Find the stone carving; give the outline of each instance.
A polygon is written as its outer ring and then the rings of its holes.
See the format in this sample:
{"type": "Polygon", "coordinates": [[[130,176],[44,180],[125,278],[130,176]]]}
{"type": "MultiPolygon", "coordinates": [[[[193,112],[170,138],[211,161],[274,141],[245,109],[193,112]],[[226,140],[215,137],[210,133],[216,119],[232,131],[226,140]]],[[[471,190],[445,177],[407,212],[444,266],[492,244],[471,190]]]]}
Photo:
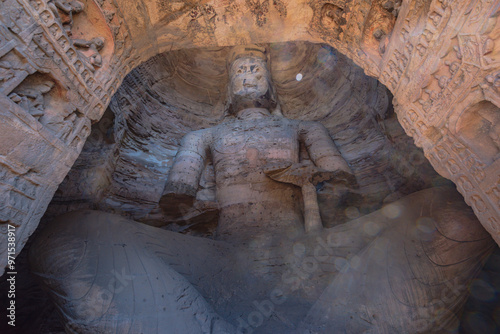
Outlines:
{"type": "MultiPolygon", "coordinates": [[[[74,123],[75,127],[71,135],[67,134],[66,142],[70,146],[74,148],[79,151],[80,151],[84,144],[86,139],[90,134],[90,120],[84,117],[78,117],[74,123]]],[[[67,121],[71,121],[73,115],[70,115],[67,121]]]]}
{"type": "Polygon", "coordinates": [[[486,78],[486,81],[490,84],[495,87],[500,87],[500,72],[497,72],[497,73],[490,75],[489,74],[486,78]]]}
{"type": "MultiPolygon", "coordinates": [[[[83,2],[76,0],[50,0],[47,4],[54,14],[60,21],[68,37],[72,37],[72,29],[74,24],[73,15],[83,12],[85,6],[83,2]]],[[[104,46],[105,41],[105,37],[95,37],[90,39],[74,38],[71,43],[81,52],[81,58],[85,61],[87,66],[90,70],[94,71],[94,67],[102,67],[102,57],[100,53],[104,46]]],[[[114,11],[111,16],[106,10],[105,12],[105,18],[108,25],[112,20],[114,15],[114,11]]],[[[70,44],[65,39],[60,42],[65,50],[66,48],[66,44],[70,44]]],[[[88,80],[85,76],[83,71],[84,80],[88,80]]]]}
{"type": "Polygon", "coordinates": [[[2,83],[7,82],[16,75],[10,63],[6,61],[1,61],[0,64],[0,82],[2,83]]]}
{"type": "Polygon", "coordinates": [[[400,0],[396,0],[394,1],[392,0],[382,1],[382,7],[396,17],[400,14],[399,13],[401,7],[402,1],[400,0]]]}
{"type": "MultiPolygon", "coordinates": [[[[453,3],[444,1],[431,3],[427,16],[428,22],[419,32],[411,34],[412,6],[405,20],[409,26],[404,26],[401,41],[407,43],[409,51],[415,49],[420,57],[416,57],[410,53],[408,58],[407,69],[397,70],[393,64],[397,63],[391,59],[386,64],[386,69],[382,77],[386,81],[399,93],[395,95],[404,99],[404,106],[397,109],[408,134],[414,137],[417,144],[429,148],[428,156],[440,139],[446,136],[446,127],[454,128],[452,118],[456,120],[456,116],[449,116],[450,111],[465,98],[472,87],[477,84],[476,78],[480,75],[480,68],[488,70],[495,67],[496,59],[495,43],[491,37],[495,24],[491,19],[496,15],[486,3],[480,2],[464,7],[469,15],[464,31],[455,35],[444,45],[437,43],[437,37],[442,35],[444,30],[455,16],[459,6],[466,6],[466,3],[453,3]],[[432,74],[421,75],[418,71],[426,72],[431,62],[426,63],[431,49],[436,53],[443,52],[440,66],[434,65],[432,74]],[[441,136],[428,136],[431,132],[421,131],[411,124],[422,124],[428,127],[440,128],[441,136]],[[417,117],[410,122],[405,116],[412,110],[417,117]],[[477,17],[484,17],[484,22],[479,21],[477,17]],[[417,102],[413,105],[406,101],[417,102]],[[415,36],[419,36],[418,41],[415,36]]],[[[474,147],[471,154],[473,163],[466,164],[475,166],[470,178],[482,180],[486,172],[480,170],[489,165],[493,159],[485,151],[497,152],[494,144],[483,148],[484,143],[480,144],[479,135],[473,140],[472,127],[477,126],[477,122],[473,121],[464,135],[469,138],[465,140],[470,148],[474,147]]],[[[459,182],[459,176],[449,172],[449,165],[465,174],[469,167],[461,166],[461,158],[452,162],[445,160],[433,165],[437,170],[441,170],[456,182],[459,182]],[[437,165],[443,162],[443,166],[437,165]]],[[[488,101],[497,101],[491,85],[480,84],[488,101]]],[[[462,108],[471,107],[471,102],[463,103],[462,108]]],[[[495,203],[492,198],[482,203],[495,203]]],[[[472,206],[480,202],[468,201],[472,206]]],[[[478,97],[472,104],[477,103],[482,99],[478,97]]],[[[491,207],[498,215],[498,209],[491,207]]],[[[485,222],[490,218],[480,218],[485,222]]],[[[492,122],[484,122],[485,125],[492,122]]],[[[490,141],[485,137],[484,141],[490,141]]],[[[395,48],[394,53],[398,52],[395,48]]]]}
{"type": "MultiPolygon", "coordinates": [[[[36,185],[27,181],[25,192],[33,192],[32,198],[27,199],[14,189],[4,191],[9,197],[2,198],[1,203],[9,203],[2,212],[3,220],[20,227],[16,251],[20,252],[28,238],[33,232],[50,201],[50,196],[43,198],[42,193],[53,193],[71,165],[76,159],[90,130],[90,117],[97,120],[108,102],[101,99],[104,88],[102,79],[97,79],[91,71],[95,67],[82,55],[89,52],[89,48],[75,48],[68,34],[77,39],[89,39],[86,34],[90,33],[92,37],[104,35],[106,40],[113,39],[105,26],[97,22],[104,19],[93,2],[35,0],[31,1],[6,0],[1,2],[0,21],[0,100],[3,129],[9,129],[9,141],[1,140],[9,155],[5,149],[0,150],[8,162],[20,161],[26,164],[40,175],[36,185]],[[99,14],[94,21],[95,26],[86,26],[88,15],[99,14]],[[28,152],[26,157],[19,156],[21,150],[28,152]],[[78,109],[78,113],[72,114],[71,106],[78,109]],[[91,108],[99,109],[93,115],[89,112],[91,108]],[[15,143],[16,139],[23,143],[15,143]]],[[[98,64],[101,57],[101,66],[107,66],[107,58],[101,51],[97,54],[90,51],[92,63],[98,64]]],[[[1,244],[0,251],[2,255],[7,251],[6,244],[1,244]]],[[[0,260],[3,269],[5,260],[0,260]]],[[[113,50],[106,45],[105,50],[113,50]]]]}
{"type": "Polygon", "coordinates": [[[96,37],[89,40],[85,40],[77,39],[73,40],[73,45],[78,48],[82,48],[88,50],[86,58],[88,59],[90,69],[94,69],[94,67],[102,67],[102,58],[99,52],[104,46],[104,39],[101,37],[96,37]]]}
{"type": "MultiPolygon", "coordinates": [[[[300,225],[302,219],[294,200],[299,196],[289,185],[278,185],[257,168],[270,164],[290,164],[299,163],[299,142],[307,147],[312,161],[320,168],[343,175],[352,173],[321,124],[288,120],[280,116],[279,106],[270,81],[266,64],[259,56],[263,52],[260,48],[248,49],[251,56],[242,57],[236,48],[230,57],[235,58],[229,70],[231,74],[229,86],[228,114],[236,119],[232,122],[223,123],[219,127],[202,130],[187,135],[183,140],[182,145],[170,174],[165,192],[177,197],[181,194],[194,196],[196,192],[206,156],[210,150],[215,169],[217,188],[217,198],[220,208],[219,237],[228,238],[237,231],[248,229],[242,221],[235,228],[232,221],[239,212],[249,210],[261,212],[258,217],[247,216],[249,224],[254,224],[256,220],[263,220],[260,234],[277,232],[284,224],[289,225],[291,221],[295,222],[291,228],[296,228],[296,233],[303,229],[300,225]],[[273,208],[278,205],[290,210],[286,217],[273,213],[273,208]],[[252,198],[261,198],[261,204],[253,203],[252,198]],[[273,216],[273,223],[265,224],[273,216]]],[[[305,181],[311,176],[303,175],[296,178],[305,178],[303,182],[291,182],[305,187],[305,181]]],[[[160,203],[170,203],[170,196],[165,196],[160,203]]],[[[355,180],[352,175],[343,177],[351,182],[355,180]]],[[[300,174],[300,168],[293,169],[300,174]]]]}
{"type": "Polygon", "coordinates": [[[457,123],[457,134],[465,140],[474,150],[475,155],[482,157],[482,161],[490,163],[498,159],[500,155],[500,121],[499,108],[487,101],[484,101],[472,106],[463,113],[457,123]],[[480,141],[481,145],[477,145],[480,141]]]}
{"type": "MultiPolygon", "coordinates": [[[[135,24],[136,8],[124,6],[121,0],[113,1],[98,0],[115,36],[115,49],[110,54],[110,67],[106,68],[106,56],[97,79],[91,74],[84,81],[82,74],[86,69],[75,50],[65,36],[63,27],[54,20],[55,15],[44,0],[17,1],[3,0],[1,13],[0,70],[8,80],[1,82],[0,93],[7,95],[28,75],[35,72],[35,66],[42,66],[44,73],[49,73],[80,96],[71,102],[78,106],[84,115],[92,107],[92,120],[97,120],[104,111],[112,96],[107,93],[116,91],[123,77],[137,64],[158,52],[183,48],[238,44],[242,40],[263,42],[270,41],[286,41],[297,39],[326,42],[334,46],[354,60],[369,74],[382,80],[402,103],[397,114],[407,130],[423,148],[436,169],[458,182],[447,170],[452,165],[470,178],[494,172],[492,160],[484,161],[479,157],[474,174],[466,168],[459,157],[454,157],[454,162],[432,158],[442,136],[438,135],[448,127],[448,106],[458,107],[457,114],[483,99],[499,106],[497,39],[498,1],[406,1],[401,5],[395,30],[391,35],[381,62],[380,55],[365,54],[358,46],[364,31],[358,28],[363,26],[371,3],[335,1],[328,2],[341,7],[351,29],[344,40],[331,38],[335,33],[320,31],[311,25],[316,23],[325,2],[298,1],[287,9],[287,15],[277,23],[283,24],[283,33],[275,35],[266,30],[266,25],[257,26],[251,17],[242,37],[238,23],[247,21],[245,6],[234,4],[227,18],[216,17],[213,30],[218,38],[197,41],[198,45],[185,40],[183,27],[174,25],[180,21],[185,24],[192,6],[177,2],[172,4],[172,15],[167,19],[153,20],[150,25],[135,24]],[[439,99],[441,89],[432,76],[437,70],[442,77],[446,61],[460,64],[463,68],[447,75],[451,80],[439,99]],[[473,95],[479,84],[485,96],[460,105],[453,97],[454,87],[461,87],[454,94],[461,99],[473,95]],[[480,62],[468,67],[462,64],[465,45],[478,54],[466,59],[480,62]],[[10,54],[22,55],[22,63],[4,58],[9,50],[13,50],[10,54]],[[454,44],[457,38],[456,60],[452,52],[448,54],[448,43],[454,44]],[[396,49],[407,57],[407,62],[396,62],[396,49]],[[410,121],[407,115],[413,109],[418,117],[416,122],[410,121]],[[425,127],[436,130],[431,137],[419,129],[425,127]],[[389,59],[394,61],[393,67],[403,64],[398,70],[390,70],[389,59]],[[94,89],[88,84],[90,76],[95,80],[94,89]],[[163,35],[167,23],[174,28],[163,35]],[[408,37],[406,41],[400,40],[400,34],[408,37]],[[479,171],[481,165],[491,169],[479,171]],[[313,20],[308,15],[313,8],[313,20]],[[453,85],[455,74],[457,86],[453,85]],[[304,4],[308,10],[301,10],[304,4]],[[129,35],[135,36],[133,42],[129,35]],[[424,111],[422,105],[429,109],[424,111]]],[[[480,219],[496,239],[500,212],[488,185],[473,183],[475,192],[464,193],[464,197],[479,196],[489,209],[487,217],[480,215],[480,219]]],[[[64,161],[64,167],[56,171],[46,168],[42,176],[52,184],[50,190],[45,184],[39,194],[51,194],[74,160],[75,153],[57,155],[46,155],[45,166],[51,165],[51,161],[64,161]]],[[[26,236],[32,233],[50,197],[38,197],[32,209],[40,214],[15,223],[23,226],[26,236]]],[[[40,143],[44,139],[27,130],[30,135],[23,136],[23,141],[29,140],[33,143],[40,143]]],[[[268,22],[276,19],[275,8],[269,4],[268,22]]],[[[19,116],[22,121],[36,129],[37,125],[19,116]]],[[[33,163],[32,169],[43,170],[42,166],[33,163]]],[[[106,36],[106,50],[113,38],[106,36]]],[[[19,246],[20,250],[26,238],[22,237],[19,246]]],[[[4,141],[5,151],[11,145],[4,141]]],[[[31,153],[26,153],[27,159],[31,159],[31,153]]],[[[94,6],[90,0],[87,5],[94,6]]]]}
{"type": "Polygon", "coordinates": [[[363,48],[367,53],[375,55],[384,55],[389,42],[390,36],[394,27],[395,19],[397,17],[401,3],[400,2],[386,1],[380,4],[376,3],[371,8],[365,23],[364,24],[364,31],[362,45],[363,48]]]}
{"type": "Polygon", "coordinates": [[[194,41],[200,41],[206,39],[211,39],[215,40],[214,31],[216,26],[215,21],[218,15],[212,5],[207,4],[205,5],[200,5],[193,8],[190,12],[190,20],[187,26],[190,38],[194,41]]]}
{"type": "Polygon", "coordinates": [[[6,95],[10,94],[27,76],[35,72],[35,69],[31,65],[26,63],[20,55],[14,51],[12,51],[14,44],[9,42],[4,47],[5,54],[3,56],[0,61],[0,91],[6,95]]]}
{"type": "Polygon", "coordinates": [[[308,232],[323,229],[316,193],[316,187],[317,183],[333,178],[332,174],[325,171],[318,170],[309,164],[300,163],[295,165],[282,164],[267,166],[264,169],[265,174],[275,181],[292,184],[301,187],[304,206],[304,221],[305,231],[308,232]]]}
{"type": "Polygon", "coordinates": [[[73,26],[73,15],[79,13],[83,11],[85,6],[83,2],[75,0],[70,1],[64,0],[52,0],[48,2],[48,5],[52,10],[55,15],[60,18],[62,24],[68,36],[71,36],[71,30],[73,26]]]}
{"type": "Polygon", "coordinates": [[[52,81],[47,80],[37,84],[33,86],[29,86],[25,88],[22,87],[13,91],[9,96],[11,100],[18,104],[25,110],[31,114],[35,119],[39,120],[45,113],[44,97],[43,95],[49,92],[53,88],[54,84],[52,81]]]}
{"type": "Polygon", "coordinates": [[[10,221],[13,223],[17,220],[25,218],[28,215],[31,205],[35,199],[37,190],[39,183],[36,179],[36,172],[30,171],[28,167],[21,163],[9,160],[6,156],[0,155],[0,175],[3,180],[9,180],[0,185],[2,192],[2,196],[1,203],[4,204],[0,208],[0,221],[10,221]]]}
{"type": "Polygon", "coordinates": [[[42,124],[58,138],[69,146],[78,146],[72,143],[74,136],[70,136],[74,131],[78,131],[79,124],[87,118],[72,104],[61,105],[68,100],[61,97],[61,93],[58,88],[55,90],[55,82],[42,73],[36,73],[29,76],[18,86],[13,91],[8,97],[42,124]]]}
{"type": "Polygon", "coordinates": [[[84,116],[73,107],[70,107],[68,111],[63,113],[58,114],[52,117],[45,121],[45,126],[55,134],[60,139],[68,144],[72,141],[69,140],[70,135],[77,126],[78,120],[84,116]]]}
{"type": "MultiPolygon", "coordinates": [[[[82,13],[79,10],[82,6],[78,1],[73,1],[69,2],[59,1],[57,5],[53,2],[46,3],[42,2],[31,3],[37,11],[45,24],[48,34],[37,33],[33,36],[34,46],[36,49],[36,56],[39,62],[49,63],[55,62],[66,77],[71,81],[70,85],[75,87],[79,94],[78,101],[73,101],[73,103],[81,107],[92,102],[94,95],[89,83],[96,81],[88,70],[94,70],[94,67],[84,54],[88,52],[97,63],[100,57],[102,64],[102,59],[101,55],[91,51],[89,52],[90,44],[83,48],[87,51],[80,52],[74,46],[65,29],[69,27],[64,20],[64,13],[57,9],[59,6],[68,9],[72,6],[78,10],[71,11],[72,15],[78,13],[82,13]],[[84,61],[87,66],[83,66],[84,61]]],[[[93,46],[99,45],[100,40],[93,46]]],[[[48,67],[54,66],[50,64],[48,67]]]]}
{"type": "MultiPolygon", "coordinates": [[[[125,212],[135,220],[156,225],[161,224],[170,229],[175,224],[183,225],[183,234],[208,229],[210,234],[216,233],[211,223],[195,223],[190,219],[160,219],[161,211],[152,218],[148,212],[156,209],[162,190],[161,182],[175,156],[182,135],[191,129],[210,126],[221,121],[227,81],[225,59],[229,48],[222,48],[215,56],[210,49],[180,50],[158,56],[142,64],[128,76],[125,82],[115,95],[110,106],[113,112],[133,121],[126,122],[124,140],[117,139],[122,147],[115,171],[111,173],[112,184],[99,201],[107,205],[101,209],[125,212]],[[190,96],[209,105],[185,104],[177,105],[173,101],[181,101],[170,94],[182,94],[182,101],[190,96]],[[175,92],[175,88],[185,80],[203,86],[175,92]],[[151,162],[137,170],[130,166],[138,166],[145,157],[151,162]],[[206,111],[212,109],[210,99],[216,104],[207,124],[206,111]],[[154,75],[157,84],[139,89],[148,82],[154,75]],[[167,142],[161,145],[142,146],[148,142],[167,142]],[[216,64],[191,67],[193,61],[200,64],[216,64]],[[145,90],[155,92],[146,96],[139,92],[145,90]],[[155,101],[172,101],[167,105],[155,101]],[[203,110],[203,117],[194,116],[203,110]],[[217,77],[212,76],[216,68],[218,72],[217,77]],[[174,72],[177,78],[168,79],[174,72]],[[144,151],[140,155],[133,153],[144,151]],[[161,161],[154,158],[161,156],[161,161]],[[131,178],[129,172],[135,174],[131,178]]],[[[337,148],[342,152],[350,152],[348,161],[357,177],[363,181],[355,195],[344,196],[339,193],[339,185],[332,186],[328,183],[318,185],[320,206],[324,224],[328,226],[345,220],[345,208],[320,204],[333,202],[332,196],[345,205],[355,205],[365,214],[379,208],[384,198],[402,184],[410,184],[403,191],[403,195],[422,189],[413,187],[417,182],[407,182],[407,175],[414,173],[421,179],[420,166],[410,164],[403,172],[400,168],[408,157],[406,153],[418,151],[398,126],[398,135],[390,134],[392,143],[404,141],[412,146],[403,151],[391,153],[391,162],[370,153],[388,148],[379,139],[382,135],[373,118],[374,109],[367,113],[366,106],[353,101],[383,99],[387,93],[381,84],[375,93],[374,80],[363,75],[362,71],[355,67],[351,70],[352,63],[329,47],[307,43],[276,44],[271,50],[273,69],[280,68],[283,58],[288,59],[292,56],[287,50],[293,50],[294,63],[301,67],[306,79],[300,82],[289,80],[291,74],[295,78],[297,67],[289,65],[286,72],[280,71],[272,78],[280,96],[280,107],[289,119],[320,119],[322,123],[335,138],[359,136],[358,140],[340,141],[337,148]],[[332,110],[324,107],[342,96],[354,102],[341,103],[347,107],[332,110]],[[310,86],[309,82],[314,84],[316,73],[321,74],[321,86],[310,86]],[[356,122],[368,125],[362,132],[354,131],[356,122]],[[345,70],[352,73],[344,84],[340,72],[345,70]],[[338,92],[335,88],[329,89],[330,85],[342,85],[344,93],[338,92]],[[317,67],[315,59],[321,59],[323,71],[317,67]],[[361,91],[356,90],[360,86],[374,88],[361,91]],[[370,173],[372,169],[385,171],[382,173],[370,173]],[[348,121],[351,117],[359,121],[354,122],[348,121]],[[304,91],[308,85],[312,91],[304,91]],[[341,118],[345,124],[337,124],[341,118]],[[351,204],[345,203],[348,198],[351,204]]],[[[375,108],[382,118],[386,119],[387,100],[375,108]]],[[[85,159],[87,153],[83,151],[81,164],[94,165],[85,159]]],[[[418,187],[427,187],[428,173],[418,187]]]]}
{"type": "Polygon", "coordinates": [[[245,4],[246,6],[255,18],[256,24],[261,27],[265,25],[270,7],[270,2],[278,12],[280,16],[287,16],[287,11],[286,4],[281,0],[270,1],[268,0],[245,0],[245,4]]]}
{"type": "Polygon", "coordinates": [[[216,196],[220,213],[216,241],[182,235],[145,226],[113,215],[95,211],[76,212],[59,218],[37,237],[31,251],[32,267],[49,290],[63,317],[66,330],[82,333],[108,330],[150,333],[161,331],[176,333],[241,333],[255,330],[262,333],[371,331],[428,332],[456,328],[456,318],[438,311],[444,307],[452,314],[460,311],[468,284],[491,249],[492,241],[454,190],[445,188],[429,189],[402,199],[373,214],[327,230],[323,229],[318,217],[313,184],[328,179],[352,187],[356,180],[322,124],[287,119],[281,115],[267,67],[265,49],[251,45],[232,49],[229,66],[230,79],[226,121],[217,126],[188,133],[183,139],[167,181],[161,203],[167,210],[175,208],[179,200],[195,196],[206,159],[211,156],[215,172],[216,196]],[[310,161],[299,161],[300,143],[306,148],[310,161]],[[452,291],[445,300],[440,298],[444,288],[452,291]],[[306,226],[301,211],[301,197],[304,202],[306,226]]]}
{"type": "Polygon", "coordinates": [[[302,333],[307,329],[320,333],[329,333],[353,328],[374,329],[384,332],[388,327],[411,332],[437,332],[456,327],[455,317],[447,316],[458,310],[449,307],[463,302],[468,282],[493,244],[466,207],[454,204],[459,195],[452,190],[435,189],[416,194],[393,204],[388,213],[398,215],[398,219],[389,219],[379,212],[319,234],[309,234],[291,242],[279,235],[268,236],[268,240],[252,239],[252,246],[185,236],[128,221],[120,217],[95,211],[76,212],[59,218],[36,240],[32,250],[33,268],[54,292],[54,301],[64,309],[65,328],[81,333],[94,332],[111,325],[117,332],[130,330],[151,333],[159,331],[172,332],[242,333],[256,330],[262,333],[292,332],[302,333]],[[449,313],[439,313],[444,304],[449,313]],[[122,317],[128,318],[124,324],[117,321],[122,317]],[[408,295],[408,283],[414,293],[408,295]]]}
{"type": "Polygon", "coordinates": [[[346,25],[345,15],[343,9],[336,5],[331,3],[327,3],[322,6],[321,12],[321,23],[323,27],[330,30],[335,31],[337,36],[342,32],[342,26],[346,25]]]}

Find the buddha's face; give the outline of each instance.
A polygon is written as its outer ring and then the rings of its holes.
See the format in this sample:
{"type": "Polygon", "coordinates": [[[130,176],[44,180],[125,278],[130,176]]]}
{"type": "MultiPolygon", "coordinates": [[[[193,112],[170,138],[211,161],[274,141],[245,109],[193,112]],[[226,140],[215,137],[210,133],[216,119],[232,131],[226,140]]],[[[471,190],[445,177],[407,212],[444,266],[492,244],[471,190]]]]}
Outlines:
{"type": "Polygon", "coordinates": [[[261,59],[252,57],[246,57],[244,58],[239,58],[232,63],[230,70],[230,75],[231,93],[234,98],[259,99],[265,95],[269,89],[269,83],[268,78],[269,74],[267,70],[265,61],[261,59]]]}

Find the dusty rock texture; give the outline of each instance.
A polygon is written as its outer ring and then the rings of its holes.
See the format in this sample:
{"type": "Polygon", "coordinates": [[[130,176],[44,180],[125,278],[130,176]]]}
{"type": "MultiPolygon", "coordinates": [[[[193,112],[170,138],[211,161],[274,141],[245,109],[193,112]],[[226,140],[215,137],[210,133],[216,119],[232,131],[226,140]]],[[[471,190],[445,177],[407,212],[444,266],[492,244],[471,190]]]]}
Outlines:
{"type": "MultiPolygon", "coordinates": [[[[70,5],[64,1],[24,0],[6,0],[1,3],[0,50],[0,97],[2,121],[0,153],[2,180],[0,215],[3,234],[8,223],[17,226],[17,254],[34,230],[57,188],[79,155],[93,123],[100,119],[125,76],[140,63],[165,51],[202,47],[218,47],[251,43],[287,42],[301,40],[328,44],[355,62],[367,73],[387,86],[394,96],[394,110],[406,133],[412,136],[438,173],[454,182],[483,225],[498,243],[500,221],[498,117],[499,93],[498,1],[393,1],[388,4],[382,1],[218,1],[207,3],[117,0],[75,1],[70,5]]],[[[6,238],[0,240],[2,268],[6,260],[6,238]]]]}
{"type": "MultiPolygon", "coordinates": [[[[363,197],[355,174],[325,127],[318,121],[285,117],[268,67],[270,54],[266,46],[253,44],[231,48],[226,56],[228,82],[222,121],[218,124],[191,131],[183,136],[166,181],[160,191],[159,210],[166,216],[184,216],[196,198],[199,204],[208,202],[200,191],[200,181],[210,159],[213,167],[216,207],[219,213],[214,240],[165,231],[101,211],[77,211],[59,217],[39,232],[30,248],[31,268],[49,294],[60,313],[67,332],[91,333],[103,331],[221,333],[262,332],[319,333],[373,331],[382,332],[425,332],[456,331],[468,287],[493,249],[493,241],[453,187],[434,187],[408,195],[368,215],[352,220],[356,207],[327,200],[323,205],[344,208],[350,221],[324,229],[315,187],[327,183],[341,199],[354,193],[363,197]],[[444,291],[445,286],[453,290],[453,294],[444,291]]],[[[121,176],[123,180],[142,163],[137,158],[121,176]]],[[[150,140],[130,131],[130,137],[142,142],[150,140]]],[[[92,182],[99,184],[103,173],[97,170],[92,182]]],[[[376,170],[365,170],[364,178],[374,178],[376,170]]],[[[96,146],[102,150],[114,141],[107,141],[96,146]]],[[[89,178],[80,170],[75,170],[76,177],[89,178]]],[[[402,195],[393,191],[386,202],[402,195]]],[[[314,88],[308,94],[326,95],[314,88]]],[[[128,193],[136,195],[141,189],[131,188],[128,193]]],[[[298,82],[309,73],[295,75],[298,82]]],[[[358,133],[364,128],[351,125],[358,133]]],[[[374,190],[364,183],[361,189],[374,190]]],[[[102,194],[99,186],[90,189],[102,194]]],[[[318,52],[311,52],[315,63],[318,52]]],[[[398,175],[407,182],[409,175],[398,175]]],[[[153,118],[149,124],[160,125],[153,118]]]]}
{"type": "MultiPolygon", "coordinates": [[[[94,127],[82,153],[56,194],[48,211],[49,216],[80,208],[89,208],[115,212],[155,226],[166,226],[170,229],[199,229],[198,222],[208,224],[202,230],[211,235],[214,225],[209,223],[217,220],[215,200],[215,182],[212,161],[208,162],[202,175],[194,208],[185,205],[184,217],[180,219],[161,211],[158,206],[163,187],[182,137],[190,131],[223,123],[227,78],[226,58],[229,48],[174,51],[157,56],[140,66],[129,75],[112,100],[110,108],[94,127]]],[[[390,93],[375,80],[366,76],[359,67],[330,47],[323,45],[299,42],[272,44],[270,48],[271,70],[282,112],[285,117],[299,121],[317,121],[325,126],[339,151],[354,173],[359,187],[348,190],[342,184],[332,185],[327,182],[318,186],[318,197],[324,226],[331,226],[380,208],[382,204],[443,181],[433,170],[420,149],[415,146],[398,123],[390,104],[390,93]],[[300,72],[302,78],[299,82],[296,77],[300,72]]]]}
{"type": "Polygon", "coordinates": [[[285,232],[256,236],[240,230],[238,237],[216,240],[183,235],[138,223],[113,214],[87,210],[73,212],[59,217],[40,233],[30,248],[32,268],[48,290],[61,313],[66,332],[93,333],[102,331],[144,333],[247,333],[252,331],[262,333],[318,333],[375,331],[382,333],[456,333],[460,311],[467,297],[467,288],[493,247],[494,242],[455,190],[447,187],[436,187],[418,192],[392,203],[390,207],[323,231],[292,236],[285,232]]]}

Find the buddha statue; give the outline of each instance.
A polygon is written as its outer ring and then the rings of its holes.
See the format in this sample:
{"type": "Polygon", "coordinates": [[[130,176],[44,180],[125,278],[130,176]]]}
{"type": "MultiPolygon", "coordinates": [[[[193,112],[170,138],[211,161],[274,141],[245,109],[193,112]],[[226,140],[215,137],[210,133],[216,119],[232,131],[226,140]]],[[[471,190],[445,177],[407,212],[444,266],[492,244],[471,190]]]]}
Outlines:
{"type": "Polygon", "coordinates": [[[406,333],[456,331],[459,312],[467,297],[467,285],[475,276],[494,244],[456,190],[444,187],[428,189],[409,195],[373,213],[331,228],[323,228],[316,198],[316,184],[325,182],[356,188],[356,179],[325,128],[318,122],[287,119],[281,113],[268,66],[268,54],[265,48],[255,45],[233,47],[228,60],[229,77],[227,111],[225,121],[213,127],[188,133],[183,139],[167,179],[160,205],[166,211],[175,212],[181,203],[192,201],[197,192],[201,174],[208,158],[213,162],[216,185],[216,199],[220,214],[215,239],[185,235],[141,224],[114,214],[90,210],[73,212],[56,218],[38,235],[30,249],[31,266],[56,305],[68,333],[362,333],[406,333]]]}

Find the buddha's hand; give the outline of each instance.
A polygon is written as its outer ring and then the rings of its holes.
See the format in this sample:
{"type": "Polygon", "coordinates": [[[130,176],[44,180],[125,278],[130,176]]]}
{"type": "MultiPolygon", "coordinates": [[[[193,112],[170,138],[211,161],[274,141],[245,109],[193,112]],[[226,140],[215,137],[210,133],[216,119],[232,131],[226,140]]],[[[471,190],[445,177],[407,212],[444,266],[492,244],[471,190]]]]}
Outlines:
{"type": "Polygon", "coordinates": [[[189,192],[173,191],[167,187],[164,192],[160,200],[159,205],[162,210],[166,216],[173,218],[181,218],[189,212],[193,205],[195,200],[195,196],[189,192]]]}
{"type": "Polygon", "coordinates": [[[275,163],[269,164],[263,167],[264,173],[272,179],[279,182],[288,183],[301,187],[307,184],[311,184],[316,185],[316,184],[333,178],[335,172],[332,172],[318,168],[313,163],[308,160],[298,163],[275,163]]]}
{"type": "Polygon", "coordinates": [[[326,181],[333,184],[343,184],[349,187],[356,187],[357,183],[355,177],[351,174],[342,170],[332,171],[325,170],[317,167],[310,160],[306,160],[299,163],[272,163],[264,166],[263,169],[264,173],[275,181],[286,183],[290,183],[300,187],[304,186],[306,183],[310,183],[314,185],[326,181]]]}

